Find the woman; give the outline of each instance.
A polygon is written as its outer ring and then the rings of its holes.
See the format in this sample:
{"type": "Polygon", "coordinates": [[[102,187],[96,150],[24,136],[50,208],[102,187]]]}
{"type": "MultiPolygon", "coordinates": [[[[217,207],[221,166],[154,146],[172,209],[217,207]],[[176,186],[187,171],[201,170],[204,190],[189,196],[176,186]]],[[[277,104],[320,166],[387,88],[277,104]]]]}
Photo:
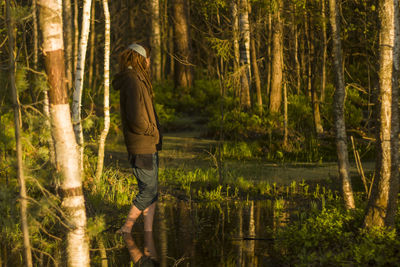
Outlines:
{"type": "Polygon", "coordinates": [[[158,155],[157,151],[161,149],[161,139],[160,129],[157,116],[153,104],[153,93],[150,78],[150,54],[149,50],[138,44],[132,44],[120,54],[119,62],[120,72],[114,77],[113,84],[113,88],[120,91],[120,109],[125,142],[133,172],[138,182],[139,192],[134,200],[124,225],[117,231],[121,233],[130,233],[133,225],[142,212],[144,219],[144,231],[152,231],[153,220],[158,193],[157,189],[158,181],[158,155]]]}

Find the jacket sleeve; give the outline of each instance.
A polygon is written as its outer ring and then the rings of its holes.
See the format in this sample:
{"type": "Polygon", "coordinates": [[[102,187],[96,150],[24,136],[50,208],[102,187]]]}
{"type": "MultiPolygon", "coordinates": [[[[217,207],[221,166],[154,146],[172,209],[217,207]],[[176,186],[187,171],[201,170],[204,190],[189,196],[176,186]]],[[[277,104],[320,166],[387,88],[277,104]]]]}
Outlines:
{"type": "Polygon", "coordinates": [[[128,81],[126,91],[125,108],[125,112],[128,124],[129,129],[136,134],[154,136],[156,136],[157,126],[152,124],[146,114],[146,110],[144,104],[144,100],[142,95],[140,86],[139,81],[136,77],[131,76],[128,81]]]}

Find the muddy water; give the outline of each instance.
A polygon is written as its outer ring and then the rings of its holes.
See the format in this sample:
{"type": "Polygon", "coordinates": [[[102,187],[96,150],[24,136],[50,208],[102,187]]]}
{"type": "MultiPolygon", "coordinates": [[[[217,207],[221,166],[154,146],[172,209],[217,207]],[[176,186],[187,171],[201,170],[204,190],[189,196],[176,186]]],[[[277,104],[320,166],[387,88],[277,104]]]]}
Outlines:
{"type": "MultiPolygon", "coordinates": [[[[202,204],[179,201],[158,203],[153,235],[142,233],[143,224],[140,219],[135,226],[132,235],[124,238],[118,235],[108,237],[123,245],[118,249],[106,251],[109,266],[130,266],[130,258],[139,258],[145,254],[152,258],[162,266],[267,266],[271,264],[271,249],[273,245],[272,232],[278,228],[283,226],[296,216],[297,209],[289,212],[291,203],[281,200],[275,201],[266,200],[260,201],[231,202],[202,204]]],[[[96,258],[91,261],[96,264],[96,258]]],[[[101,264],[98,256],[97,263],[101,264]]],[[[108,242],[110,246],[112,242],[108,242]]]]}

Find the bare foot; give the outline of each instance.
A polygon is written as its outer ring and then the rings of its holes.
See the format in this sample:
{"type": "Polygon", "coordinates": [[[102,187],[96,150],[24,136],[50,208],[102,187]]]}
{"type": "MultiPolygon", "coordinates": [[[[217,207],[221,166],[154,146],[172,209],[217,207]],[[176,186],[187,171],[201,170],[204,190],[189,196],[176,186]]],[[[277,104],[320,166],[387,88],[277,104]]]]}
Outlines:
{"type": "Polygon", "coordinates": [[[132,229],[132,227],[126,226],[125,225],[123,226],[115,232],[118,234],[130,234],[132,229]]]}

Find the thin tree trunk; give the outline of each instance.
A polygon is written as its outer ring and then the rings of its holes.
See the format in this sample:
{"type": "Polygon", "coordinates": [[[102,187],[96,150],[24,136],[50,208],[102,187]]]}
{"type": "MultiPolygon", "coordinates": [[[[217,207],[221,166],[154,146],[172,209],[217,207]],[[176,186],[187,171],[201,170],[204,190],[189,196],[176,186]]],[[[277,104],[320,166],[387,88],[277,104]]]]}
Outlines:
{"type": "Polygon", "coordinates": [[[347,209],[354,209],[355,205],[351,183],[349,175],[349,166],[346,129],[345,125],[344,110],[345,90],[342,53],[340,31],[340,19],[337,0],[329,0],[330,10],[330,21],[332,29],[333,48],[332,48],[334,68],[335,68],[335,85],[336,87],[334,99],[334,113],[335,119],[336,141],[338,160],[339,176],[342,182],[342,186],[345,205],[347,209]]]}
{"type": "Polygon", "coordinates": [[[270,112],[277,113],[280,111],[281,104],[282,100],[282,90],[283,62],[282,58],[283,40],[283,25],[281,17],[281,13],[283,6],[283,0],[276,0],[276,10],[274,10],[273,21],[272,46],[272,73],[271,87],[269,108],[270,112]]]}
{"type": "MultiPolygon", "coordinates": [[[[73,59],[73,71],[75,71],[77,67],[78,55],[79,37],[79,25],[78,21],[79,13],[79,7],[78,0],[74,0],[74,18],[73,16],[74,22],[74,40],[73,59]]],[[[76,73],[73,74],[76,75],[76,73]]]]}
{"type": "Polygon", "coordinates": [[[272,62],[271,48],[272,44],[272,15],[270,10],[268,13],[268,28],[267,47],[267,57],[268,59],[266,63],[267,70],[266,91],[267,95],[266,93],[266,96],[268,100],[270,96],[271,82],[272,62]]]}
{"type": "Polygon", "coordinates": [[[292,29],[294,45],[293,54],[294,59],[295,63],[296,83],[296,91],[299,96],[301,89],[301,74],[300,65],[298,57],[298,33],[296,19],[296,3],[293,3],[292,20],[292,29]]]}
{"type": "Polygon", "coordinates": [[[399,60],[399,4],[398,0],[381,0],[379,8],[379,18],[381,26],[379,42],[380,54],[379,65],[379,105],[380,109],[379,126],[379,133],[377,136],[378,160],[376,166],[376,176],[373,187],[372,195],[368,204],[365,220],[365,227],[370,228],[376,226],[386,226],[393,227],[395,223],[395,217],[397,209],[397,195],[399,190],[398,171],[398,141],[399,128],[398,113],[398,82],[399,60]]]}
{"type": "Polygon", "coordinates": [[[104,128],[100,136],[99,143],[98,157],[96,173],[95,177],[99,182],[101,177],[103,168],[105,144],[106,139],[110,126],[110,119],[109,96],[109,76],[110,54],[110,15],[108,5],[108,0],[103,0],[103,5],[105,20],[105,38],[104,61],[104,128]]]}
{"type": "MultiPolygon", "coordinates": [[[[239,26],[238,7],[237,0],[232,0],[231,4],[232,24],[233,49],[233,53],[234,57],[233,59],[234,67],[234,71],[235,77],[239,72],[240,50],[239,47],[239,26]]],[[[240,95],[239,91],[238,93],[239,88],[238,83],[235,81],[238,79],[234,79],[234,93],[236,97],[240,95]]]]}
{"type": "Polygon", "coordinates": [[[84,145],[83,132],[81,120],[81,115],[82,95],[83,85],[85,66],[85,62],[87,47],[89,31],[91,12],[91,0],[85,0],[84,3],[82,17],[82,23],[81,36],[79,44],[79,51],[77,61],[75,76],[75,86],[73,95],[72,110],[73,125],[76,139],[79,147],[80,157],[80,162],[81,170],[83,170],[84,161],[83,163],[84,145]]]}
{"type": "Polygon", "coordinates": [[[193,86],[193,73],[191,49],[190,38],[190,33],[188,12],[187,1],[181,0],[173,0],[173,9],[174,41],[174,55],[176,59],[175,62],[175,86],[184,88],[184,93],[187,93],[189,88],[193,86]]]}
{"type": "Polygon", "coordinates": [[[89,70],[88,77],[88,89],[93,91],[93,73],[95,57],[94,58],[96,44],[95,46],[95,38],[96,34],[95,29],[95,0],[92,5],[91,11],[90,28],[90,45],[89,62],[88,66],[89,70]]]}
{"type": "Polygon", "coordinates": [[[321,0],[322,5],[321,6],[322,27],[322,56],[321,77],[321,84],[320,101],[322,104],[325,100],[325,96],[326,80],[326,69],[327,49],[327,36],[326,27],[325,0],[321,0]]]}
{"type": "Polygon", "coordinates": [[[159,0],[150,0],[151,25],[151,37],[150,35],[152,49],[151,50],[152,66],[151,64],[152,75],[153,79],[157,81],[161,80],[161,50],[160,17],[160,4],[159,0]]]}
{"type": "Polygon", "coordinates": [[[50,91],[49,97],[50,103],[50,112],[52,120],[52,132],[55,141],[57,169],[63,179],[61,183],[62,206],[68,216],[68,224],[69,226],[67,234],[67,266],[89,266],[89,248],[88,239],[86,235],[86,215],[84,198],[82,190],[82,175],[79,162],[79,154],[74,134],[70,115],[70,111],[65,81],[63,33],[61,0],[40,0],[39,4],[40,8],[40,23],[43,39],[43,50],[45,57],[45,63],[50,91]]]}
{"type": "Polygon", "coordinates": [[[283,145],[286,149],[288,145],[288,108],[287,91],[287,87],[286,74],[283,83],[283,93],[284,111],[284,138],[283,145]]]}
{"type": "Polygon", "coordinates": [[[241,82],[240,103],[242,108],[247,109],[251,108],[250,87],[251,76],[250,65],[250,34],[249,19],[248,0],[239,0],[239,21],[240,43],[240,56],[241,78],[241,82]]]}
{"type": "Polygon", "coordinates": [[[16,68],[14,50],[15,47],[14,38],[15,23],[11,13],[11,5],[10,1],[6,1],[6,18],[7,22],[9,54],[10,63],[9,67],[10,69],[9,73],[14,109],[14,123],[16,146],[17,168],[17,176],[20,188],[20,204],[21,226],[21,230],[23,234],[24,253],[25,261],[25,266],[32,267],[32,258],[27,215],[27,197],[23,167],[23,165],[21,135],[20,120],[21,122],[20,111],[20,105],[18,97],[18,92],[16,86],[15,76],[16,68]]]}
{"type": "MultiPolygon", "coordinates": [[[[257,57],[255,41],[255,30],[254,26],[251,21],[249,21],[250,31],[252,34],[250,42],[251,59],[252,63],[253,71],[253,75],[256,89],[257,103],[257,107],[259,114],[262,114],[263,110],[263,105],[261,91],[261,84],[258,65],[257,62],[257,57]]],[[[249,16],[251,13],[251,5],[249,1],[248,4],[249,16]]]]}
{"type": "Polygon", "coordinates": [[[62,1],[63,5],[63,18],[64,34],[65,48],[66,68],[67,88],[72,91],[72,82],[73,64],[72,59],[73,61],[72,54],[73,35],[72,30],[72,19],[71,0],[64,0],[62,1]]]}

